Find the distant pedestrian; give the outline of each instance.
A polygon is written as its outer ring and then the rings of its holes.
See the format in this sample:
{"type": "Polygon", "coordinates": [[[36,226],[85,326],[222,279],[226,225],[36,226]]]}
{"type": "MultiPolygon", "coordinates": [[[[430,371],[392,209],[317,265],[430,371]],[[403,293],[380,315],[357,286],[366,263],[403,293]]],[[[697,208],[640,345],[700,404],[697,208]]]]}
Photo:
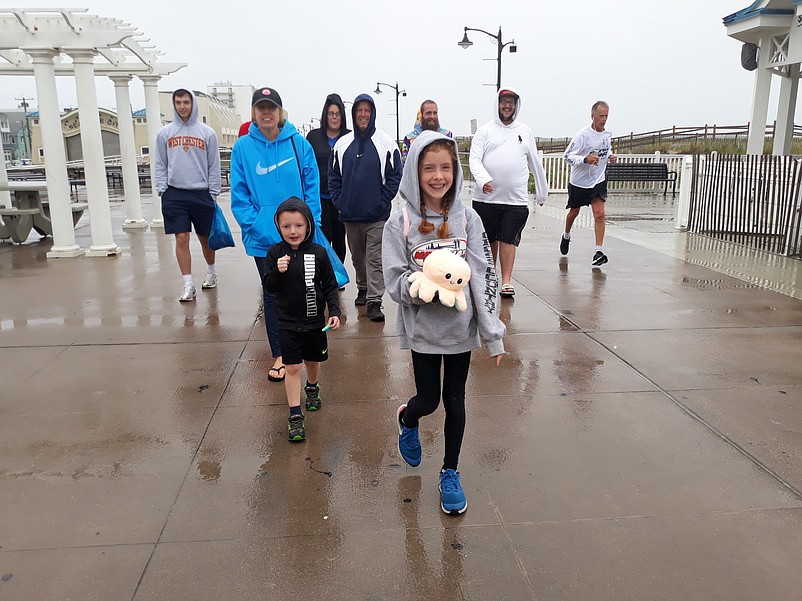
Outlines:
{"type": "Polygon", "coordinates": [[[397,409],[399,453],[408,465],[415,467],[421,463],[422,452],[419,434],[419,420],[436,411],[442,397],[445,413],[445,452],[439,478],[441,509],[447,514],[461,514],[468,508],[457,467],[465,426],[465,388],[469,370],[472,349],[486,344],[491,359],[498,365],[504,352],[505,327],[498,317],[496,272],[490,260],[490,248],[481,220],[476,212],[462,203],[459,193],[463,182],[456,142],[439,133],[426,131],[420,135],[410,149],[400,187],[403,208],[392,215],[385,225],[383,260],[387,290],[398,306],[397,329],[402,349],[410,349],[416,390],[415,396],[397,409]],[[428,304],[410,294],[410,274],[422,271],[423,261],[432,251],[445,248],[465,259],[471,270],[471,277],[464,291],[467,307],[464,312],[442,304],[435,299],[428,304]]]}
{"type": "Polygon", "coordinates": [[[375,127],[376,115],[375,103],[370,95],[363,94],[356,97],[352,111],[354,131],[341,137],[334,146],[332,161],[330,165],[328,185],[332,200],[340,215],[340,219],[345,223],[348,245],[356,275],[357,289],[356,306],[367,306],[366,314],[371,321],[382,323],[385,319],[381,304],[385,289],[382,271],[382,235],[384,224],[390,215],[392,201],[397,192],[402,173],[402,164],[396,140],[375,127]]]}
{"type": "Polygon", "coordinates": [[[343,101],[338,94],[334,93],[328,95],[324,104],[321,120],[321,126],[309,132],[307,139],[313,148],[317,162],[320,175],[320,190],[322,230],[326,237],[330,242],[341,262],[345,262],[346,250],[346,235],[345,226],[339,218],[339,214],[331,199],[328,186],[328,172],[334,146],[338,139],[349,132],[343,101]]]}
{"type": "Polygon", "coordinates": [[[288,424],[288,440],[293,441],[305,440],[305,418],[300,405],[301,384],[300,375],[302,362],[306,368],[305,405],[307,411],[317,411],[322,407],[319,379],[321,365],[329,356],[325,327],[338,330],[340,314],[337,279],[325,249],[312,241],[315,225],[310,207],[299,198],[292,197],[278,205],[275,215],[275,226],[283,240],[271,246],[268,252],[263,285],[276,299],[275,305],[286,375],[284,383],[290,412],[288,424]],[[328,318],[324,313],[328,306],[328,318]]]}
{"type": "MultiPolygon", "coordinates": [[[[261,284],[266,273],[266,256],[270,247],[281,240],[275,226],[274,217],[278,206],[285,200],[294,196],[303,199],[309,206],[314,222],[320,222],[319,178],[317,164],[312,147],[289,121],[279,93],[274,88],[264,87],[256,90],[252,97],[253,123],[249,126],[248,135],[239,138],[233,148],[231,158],[231,208],[235,218],[241,227],[243,244],[248,255],[254,257],[261,284]]],[[[278,382],[285,380],[285,367],[283,363],[274,295],[264,288],[263,293],[263,308],[266,331],[274,362],[268,373],[268,380],[278,382]]]]}
{"type": "Polygon", "coordinates": [[[418,112],[416,122],[412,131],[405,136],[402,146],[402,160],[405,161],[412,143],[422,131],[436,131],[452,139],[453,135],[451,131],[444,128],[440,127],[438,106],[435,101],[427,99],[423,101],[418,112]]]}
{"type": "Polygon", "coordinates": [[[590,205],[594,217],[595,253],[592,259],[592,266],[599,266],[608,262],[608,258],[603,251],[603,243],[605,231],[605,205],[607,193],[606,168],[608,163],[614,164],[618,157],[612,153],[611,144],[612,133],[605,128],[609,113],[609,105],[601,100],[594,103],[591,110],[591,124],[578,131],[564,153],[564,160],[572,166],[569,181],[569,194],[564,232],[561,238],[560,249],[562,255],[568,255],[571,236],[571,228],[582,207],[590,205]]]}
{"type": "Polygon", "coordinates": [[[534,174],[537,204],[545,204],[548,194],[548,184],[532,131],[528,126],[518,121],[521,107],[520,97],[516,91],[510,88],[501,88],[493,108],[493,120],[480,127],[472,139],[469,165],[476,184],[473,195],[473,207],[481,217],[491,245],[494,263],[499,260],[501,275],[500,296],[511,298],[516,294],[511,280],[517,248],[529,214],[528,184],[530,171],[534,174]]]}
{"type": "Polygon", "coordinates": [[[165,126],[158,133],[155,151],[155,167],[156,189],[161,198],[165,234],[174,234],[176,243],[176,257],[182,277],[182,285],[179,296],[181,302],[195,301],[196,293],[191,268],[190,233],[194,226],[207,266],[207,273],[202,284],[202,289],[216,288],[217,282],[215,263],[215,251],[209,248],[208,239],[215,211],[215,202],[221,191],[221,173],[218,140],[213,129],[198,121],[198,107],[193,91],[178,88],[172,95],[174,114],[173,122],[165,126]]]}

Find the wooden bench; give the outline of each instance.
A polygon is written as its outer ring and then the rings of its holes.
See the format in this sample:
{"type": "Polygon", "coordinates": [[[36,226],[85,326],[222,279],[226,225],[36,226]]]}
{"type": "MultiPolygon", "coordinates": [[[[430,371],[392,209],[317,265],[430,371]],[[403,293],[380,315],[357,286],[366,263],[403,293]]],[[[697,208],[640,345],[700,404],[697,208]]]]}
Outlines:
{"type": "Polygon", "coordinates": [[[606,171],[606,178],[608,182],[615,181],[651,182],[660,181],[665,182],[664,189],[664,197],[667,193],[668,182],[672,182],[672,195],[676,196],[676,187],[677,173],[674,171],[669,171],[666,163],[647,163],[622,163],[608,164],[606,171]]]}

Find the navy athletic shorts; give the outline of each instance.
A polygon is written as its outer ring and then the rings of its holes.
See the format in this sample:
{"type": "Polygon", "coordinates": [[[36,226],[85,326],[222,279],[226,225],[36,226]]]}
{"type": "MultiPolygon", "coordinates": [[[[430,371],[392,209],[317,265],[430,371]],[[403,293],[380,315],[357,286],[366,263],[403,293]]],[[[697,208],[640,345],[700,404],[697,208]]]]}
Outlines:
{"type": "Polygon", "coordinates": [[[192,231],[193,225],[196,235],[207,237],[210,232],[215,210],[214,200],[208,190],[189,190],[174,188],[169,186],[161,196],[162,206],[162,213],[164,220],[164,230],[166,234],[174,234],[192,231]]]}

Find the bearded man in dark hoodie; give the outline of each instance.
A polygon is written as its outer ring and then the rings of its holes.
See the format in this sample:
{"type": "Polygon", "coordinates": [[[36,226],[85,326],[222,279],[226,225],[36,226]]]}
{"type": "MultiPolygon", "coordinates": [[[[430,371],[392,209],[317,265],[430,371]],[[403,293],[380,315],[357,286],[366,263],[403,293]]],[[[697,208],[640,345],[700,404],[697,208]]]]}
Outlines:
{"type": "Polygon", "coordinates": [[[354,131],[341,137],[335,144],[329,170],[328,186],[332,201],[346,227],[348,245],[356,274],[358,292],[355,302],[356,307],[367,305],[367,315],[371,321],[381,322],[385,320],[381,304],[385,289],[382,267],[382,236],[384,224],[390,215],[392,201],[398,191],[402,174],[402,164],[399,149],[394,139],[375,127],[376,111],[373,98],[365,93],[356,97],[352,110],[352,119],[355,125],[354,131]]]}
{"type": "Polygon", "coordinates": [[[322,231],[331,244],[340,261],[344,263],[346,251],[346,234],[345,227],[339,217],[339,213],[332,202],[328,187],[328,172],[334,146],[340,137],[350,132],[347,126],[346,116],[342,99],[338,94],[332,93],[327,96],[323,109],[320,127],[309,132],[307,139],[313,148],[317,162],[320,176],[320,191],[322,231]]]}

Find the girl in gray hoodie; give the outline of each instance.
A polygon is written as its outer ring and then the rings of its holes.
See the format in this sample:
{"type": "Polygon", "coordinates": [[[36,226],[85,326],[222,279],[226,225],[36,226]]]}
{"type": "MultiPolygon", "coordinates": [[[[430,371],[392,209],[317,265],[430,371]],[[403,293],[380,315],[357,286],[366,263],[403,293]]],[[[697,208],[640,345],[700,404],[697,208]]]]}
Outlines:
{"type": "Polygon", "coordinates": [[[445,410],[445,453],[440,475],[441,510],[450,514],[461,514],[468,508],[457,467],[465,425],[465,388],[472,350],[484,344],[498,366],[504,351],[505,326],[497,317],[497,280],[490,248],[481,220],[476,212],[462,203],[459,195],[463,181],[455,141],[437,132],[424,131],[411,146],[400,185],[400,194],[404,203],[401,210],[392,214],[384,226],[382,252],[383,270],[387,292],[398,305],[397,327],[402,349],[411,349],[416,395],[398,408],[399,452],[407,464],[415,468],[421,461],[421,450],[418,428],[419,419],[434,412],[439,404],[441,393],[441,364],[443,365],[442,394],[445,410]],[[464,290],[468,309],[463,312],[435,301],[428,303],[410,294],[409,274],[422,270],[423,261],[431,252],[444,247],[465,259],[471,268],[471,279],[464,290]]]}

